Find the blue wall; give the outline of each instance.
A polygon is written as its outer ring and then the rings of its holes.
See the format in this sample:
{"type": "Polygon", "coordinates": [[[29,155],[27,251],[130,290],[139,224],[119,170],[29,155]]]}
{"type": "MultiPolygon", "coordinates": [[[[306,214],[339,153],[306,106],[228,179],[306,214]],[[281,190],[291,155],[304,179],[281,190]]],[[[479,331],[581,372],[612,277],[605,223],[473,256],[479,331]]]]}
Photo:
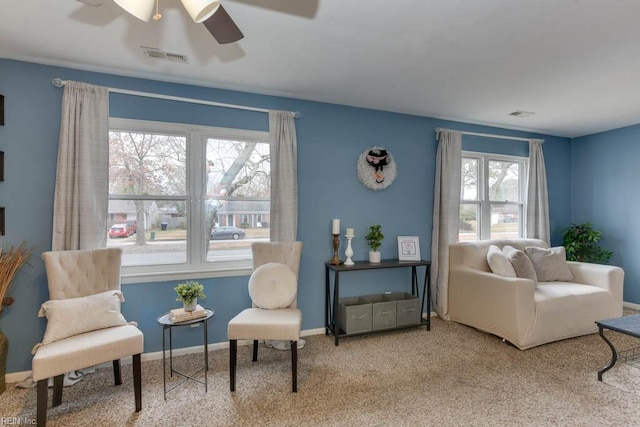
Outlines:
{"type": "MultiPolygon", "coordinates": [[[[303,329],[323,328],[324,324],[324,262],[332,258],[331,219],[340,217],[342,228],[353,227],[357,231],[353,245],[355,261],[366,259],[368,250],[362,236],[371,224],[382,224],[385,237],[381,249],[385,258],[397,257],[397,235],[419,235],[422,258],[430,259],[430,247],[436,143],[435,127],[545,139],[544,150],[549,184],[552,244],[561,243],[561,230],[570,223],[570,189],[571,140],[563,138],[344,106],[109,75],[0,59],[0,94],[5,95],[6,125],[0,127],[0,150],[5,151],[5,181],[0,184],[0,206],[6,206],[6,229],[4,247],[25,241],[36,249],[29,266],[23,269],[15,283],[15,304],[3,312],[0,325],[10,341],[8,372],[29,370],[31,366],[31,348],[43,337],[46,321],[36,317],[40,304],[49,298],[40,253],[50,249],[53,198],[62,90],[50,84],[55,77],[107,86],[267,108],[300,111],[303,117],[297,119],[299,190],[299,238],[304,244],[300,273],[299,305],[303,312],[303,329]],[[398,167],[398,176],[389,188],[374,193],[359,184],[356,173],[356,159],[368,146],[385,146],[393,155],[398,167]]],[[[265,114],[118,95],[111,95],[111,116],[176,121],[267,130],[267,118],[265,114]]],[[[155,319],[161,313],[175,307],[174,281],[123,285],[126,301],[122,306],[126,319],[137,320],[145,335],[145,353],[161,350],[161,329],[155,319]]],[[[209,329],[209,343],[226,341],[226,324],[231,317],[249,304],[246,276],[202,280],[207,294],[206,303],[217,310],[209,329]]],[[[387,290],[408,290],[409,273],[400,270],[374,274],[365,273],[343,277],[342,296],[371,293],[387,290]]],[[[495,139],[478,141],[465,137],[464,148],[527,155],[526,143],[495,139]]],[[[186,330],[175,336],[176,347],[200,345],[201,331],[186,330]]]]}
{"type": "Polygon", "coordinates": [[[590,222],[603,233],[602,246],[615,252],[610,263],[624,267],[625,273],[624,301],[640,304],[640,263],[638,263],[640,250],[640,235],[636,207],[640,210],[640,199],[636,197],[635,190],[640,180],[640,125],[636,125],[578,138],[572,140],[572,187],[571,220],[575,223],[590,222]]]}

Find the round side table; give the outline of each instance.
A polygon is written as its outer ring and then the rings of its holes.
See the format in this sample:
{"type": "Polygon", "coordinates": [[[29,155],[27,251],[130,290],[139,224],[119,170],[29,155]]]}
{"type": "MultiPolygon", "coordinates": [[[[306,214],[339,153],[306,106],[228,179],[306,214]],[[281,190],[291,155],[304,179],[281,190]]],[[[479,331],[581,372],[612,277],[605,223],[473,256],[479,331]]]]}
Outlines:
{"type": "Polygon", "coordinates": [[[163,353],[163,384],[164,396],[165,402],[168,393],[180,385],[189,380],[197,382],[205,386],[205,392],[208,391],[207,372],[209,368],[208,361],[208,338],[207,329],[208,321],[215,315],[215,310],[209,308],[205,308],[206,316],[201,317],[191,320],[175,323],[170,320],[168,312],[161,315],[157,318],[158,323],[162,325],[163,331],[162,341],[163,353]],[[204,361],[204,367],[190,375],[181,372],[173,368],[172,355],[172,330],[176,327],[189,326],[202,323],[203,325],[204,361]],[[182,377],[184,379],[167,390],[166,379],[166,331],[169,330],[169,359],[170,375],[172,378],[174,373],[182,377]],[[204,381],[194,377],[198,374],[204,370],[204,381]]]}

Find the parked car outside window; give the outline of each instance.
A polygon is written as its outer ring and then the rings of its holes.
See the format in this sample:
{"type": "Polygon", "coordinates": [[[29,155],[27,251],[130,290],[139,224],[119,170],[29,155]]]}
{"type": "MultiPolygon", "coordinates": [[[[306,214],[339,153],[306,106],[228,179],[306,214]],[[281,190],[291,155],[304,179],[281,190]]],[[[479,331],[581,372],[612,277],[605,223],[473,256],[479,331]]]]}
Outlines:
{"type": "Polygon", "coordinates": [[[110,227],[108,234],[110,238],[122,237],[126,238],[134,234],[133,227],[126,224],[115,224],[110,227]]]}
{"type": "Polygon", "coordinates": [[[244,238],[246,235],[245,231],[239,228],[232,226],[220,226],[222,227],[217,227],[211,230],[211,240],[220,239],[232,239],[236,240],[240,238],[244,238]]]}

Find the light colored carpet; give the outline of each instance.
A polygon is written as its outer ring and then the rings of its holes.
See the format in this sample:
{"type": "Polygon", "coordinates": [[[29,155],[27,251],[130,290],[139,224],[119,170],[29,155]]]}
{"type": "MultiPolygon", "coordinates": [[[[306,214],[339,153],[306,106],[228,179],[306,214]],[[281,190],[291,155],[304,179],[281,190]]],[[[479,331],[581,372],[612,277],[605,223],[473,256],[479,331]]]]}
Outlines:
{"type": "MultiPolygon", "coordinates": [[[[336,348],[331,337],[321,335],[306,337],[306,347],[299,351],[299,392],[291,394],[290,353],[260,346],[258,362],[251,362],[251,346],[240,346],[236,393],[229,392],[228,349],[210,351],[209,392],[200,384],[189,382],[172,391],[164,402],[161,361],[143,362],[143,410],[135,414],[130,366],[123,366],[123,385],[114,388],[111,368],[101,368],[74,386],[64,390],[63,403],[58,407],[49,409],[49,426],[89,425],[112,426],[241,426],[245,425],[290,426],[443,425],[452,426],[628,426],[640,424],[640,369],[620,362],[605,375],[602,382],[597,381],[597,370],[610,361],[610,350],[597,334],[576,338],[521,351],[495,337],[456,323],[433,319],[431,332],[418,328],[343,339],[336,348]]],[[[10,385],[0,397],[0,417],[18,417],[22,422],[35,417],[36,389],[22,390],[10,385]]],[[[174,362],[185,371],[196,370],[203,362],[200,354],[177,357],[174,362]]],[[[621,349],[640,346],[640,340],[612,333],[612,339],[621,349]]]]}

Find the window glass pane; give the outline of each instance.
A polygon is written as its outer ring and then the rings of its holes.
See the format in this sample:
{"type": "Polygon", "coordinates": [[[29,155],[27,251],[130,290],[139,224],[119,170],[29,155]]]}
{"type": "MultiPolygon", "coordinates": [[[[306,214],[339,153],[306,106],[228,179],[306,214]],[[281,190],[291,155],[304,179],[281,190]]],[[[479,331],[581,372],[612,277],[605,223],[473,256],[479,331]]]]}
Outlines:
{"type": "Polygon", "coordinates": [[[489,175],[488,179],[489,187],[489,201],[520,201],[519,163],[515,162],[501,161],[490,160],[489,163],[489,175]]]}
{"type": "Polygon", "coordinates": [[[118,247],[123,249],[122,266],[129,266],[171,264],[185,264],[187,259],[187,210],[185,201],[147,200],[109,200],[109,222],[107,247],[118,247]]]}
{"type": "Polygon", "coordinates": [[[270,152],[268,143],[237,141],[208,138],[206,145],[206,162],[207,166],[205,212],[205,229],[207,241],[207,261],[214,261],[234,259],[251,259],[250,246],[251,242],[259,240],[269,241],[270,189],[270,152]]]}
{"type": "Polygon", "coordinates": [[[520,224],[521,218],[521,205],[517,204],[491,204],[491,226],[490,239],[503,239],[520,238],[520,232],[521,228],[520,224]]]}
{"type": "Polygon", "coordinates": [[[460,211],[459,230],[458,241],[471,241],[479,239],[478,229],[479,217],[479,204],[461,204],[460,211]]]}
{"type": "Polygon", "coordinates": [[[113,195],[125,195],[129,194],[142,195],[183,196],[187,194],[186,185],[186,140],[184,136],[128,131],[110,131],[109,136],[109,192],[113,195]]]}
{"type": "Polygon", "coordinates": [[[479,160],[470,158],[462,158],[462,192],[461,196],[462,200],[478,200],[479,190],[478,184],[479,180],[478,168],[479,160]]]}

